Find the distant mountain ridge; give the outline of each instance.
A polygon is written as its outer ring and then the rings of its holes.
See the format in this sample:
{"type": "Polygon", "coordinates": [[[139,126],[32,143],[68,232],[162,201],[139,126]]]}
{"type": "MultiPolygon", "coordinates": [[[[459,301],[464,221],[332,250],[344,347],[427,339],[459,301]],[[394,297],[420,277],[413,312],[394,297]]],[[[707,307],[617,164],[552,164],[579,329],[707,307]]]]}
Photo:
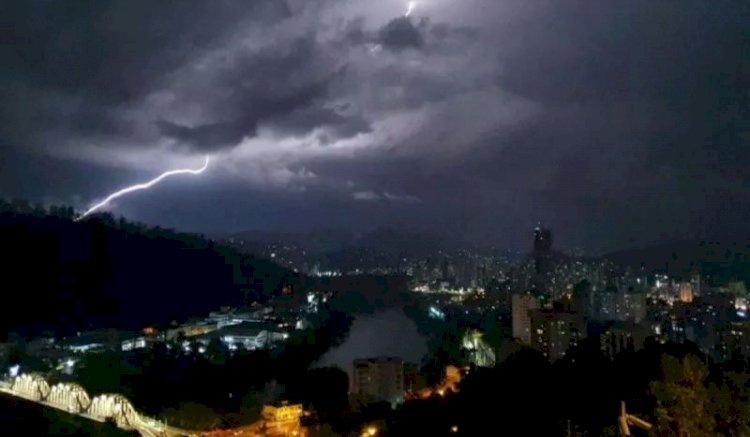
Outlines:
{"type": "Polygon", "coordinates": [[[448,253],[455,254],[472,246],[450,236],[406,228],[387,226],[356,233],[348,231],[331,229],[323,229],[306,232],[282,232],[248,231],[226,236],[220,239],[246,253],[257,253],[276,259],[288,266],[295,268],[311,268],[315,266],[322,270],[333,270],[345,272],[376,271],[383,269],[397,269],[403,266],[405,259],[436,257],[448,253]]]}
{"type": "Polygon", "coordinates": [[[313,231],[305,232],[277,231],[269,231],[251,230],[234,233],[226,236],[217,237],[223,240],[241,240],[249,243],[272,244],[292,244],[304,247],[305,249],[315,253],[320,253],[341,248],[354,238],[356,234],[343,230],[339,230],[326,228],[313,231]]]}
{"type": "Polygon", "coordinates": [[[390,226],[384,226],[361,232],[354,232],[340,229],[326,228],[306,232],[264,231],[250,230],[232,234],[223,238],[263,244],[285,243],[298,245],[313,253],[322,254],[357,248],[364,248],[372,250],[413,254],[428,254],[443,250],[469,247],[469,244],[451,236],[420,230],[390,226]]]}
{"type": "Polygon", "coordinates": [[[731,242],[726,241],[692,240],[667,243],[645,248],[624,250],[606,254],[604,257],[624,266],[629,266],[633,268],[642,268],[648,272],[656,271],[665,273],[673,277],[688,278],[694,274],[700,274],[709,281],[720,283],[725,283],[732,280],[741,280],[750,281],[750,239],[741,239],[731,242]]]}

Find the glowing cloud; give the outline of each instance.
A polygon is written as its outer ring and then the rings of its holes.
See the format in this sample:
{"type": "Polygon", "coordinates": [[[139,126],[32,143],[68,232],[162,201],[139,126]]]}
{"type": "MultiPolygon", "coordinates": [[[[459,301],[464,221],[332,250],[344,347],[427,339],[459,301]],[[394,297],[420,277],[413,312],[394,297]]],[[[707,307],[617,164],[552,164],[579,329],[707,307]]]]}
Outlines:
{"type": "Polygon", "coordinates": [[[203,166],[197,169],[178,169],[168,171],[145,183],[138,184],[122,189],[111,194],[100,202],[92,206],[86,211],[74,220],[79,221],[96,211],[106,206],[116,199],[125,195],[136,191],[145,190],[157,184],[168,177],[184,174],[194,175],[198,175],[204,172],[207,168],[209,164],[209,156],[207,155],[203,166]]]}
{"type": "Polygon", "coordinates": [[[415,1],[410,1],[407,6],[407,9],[404,15],[406,17],[407,17],[411,16],[415,9],[417,5],[417,2],[415,1]]]}

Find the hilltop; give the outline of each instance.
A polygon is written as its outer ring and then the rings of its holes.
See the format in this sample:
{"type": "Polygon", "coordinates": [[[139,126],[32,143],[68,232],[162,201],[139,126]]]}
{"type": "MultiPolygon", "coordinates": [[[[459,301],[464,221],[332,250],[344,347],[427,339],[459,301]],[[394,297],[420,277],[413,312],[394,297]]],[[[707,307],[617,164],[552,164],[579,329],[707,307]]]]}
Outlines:
{"type": "Polygon", "coordinates": [[[17,331],[28,334],[39,333],[44,330],[68,332],[102,326],[113,326],[125,329],[138,329],[146,323],[166,323],[206,312],[221,305],[241,304],[256,300],[264,300],[287,283],[300,280],[296,274],[269,261],[215,242],[200,235],[181,233],[115,218],[108,214],[100,214],[79,222],[73,221],[74,211],[70,207],[33,208],[20,201],[9,202],[1,201],[0,206],[0,244],[5,253],[0,273],[4,281],[3,307],[9,308],[0,322],[0,332],[17,331]]]}

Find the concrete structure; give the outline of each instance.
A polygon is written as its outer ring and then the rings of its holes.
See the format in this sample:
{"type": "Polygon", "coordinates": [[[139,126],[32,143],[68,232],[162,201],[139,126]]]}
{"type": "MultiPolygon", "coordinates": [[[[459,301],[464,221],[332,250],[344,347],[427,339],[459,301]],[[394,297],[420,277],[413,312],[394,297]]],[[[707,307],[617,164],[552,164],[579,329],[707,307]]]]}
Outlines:
{"type": "Polygon", "coordinates": [[[544,255],[548,254],[551,250],[552,244],[552,232],[548,229],[544,228],[538,225],[534,230],[534,254],[537,255],[541,254],[544,255]]]}
{"type": "Polygon", "coordinates": [[[231,351],[241,347],[250,350],[263,349],[271,346],[276,343],[281,342],[288,338],[288,334],[284,328],[280,328],[278,324],[268,323],[261,323],[244,322],[239,324],[226,326],[218,330],[197,337],[197,341],[205,345],[209,344],[211,340],[217,338],[225,344],[231,351]]]}
{"type": "Polygon", "coordinates": [[[0,391],[13,396],[100,422],[108,420],[113,420],[119,428],[127,430],[137,430],[141,435],[154,436],[188,436],[190,432],[169,426],[141,414],[135,409],[127,398],[119,394],[104,394],[91,398],[82,386],[72,383],[61,383],[51,386],[41,375],[33,374],[22,374],[8,382],[0,381],[0,391]]]}
{"type": "Polygon", "coordinates": [[[623,312],[621,319],[623,321],[628,321],[636,323],[641,323],[646,318],[647,312],[647,305],[646,294],[641,292],[627,292],[622,295],[623,302],[622,306],[623,312]]]}
{"type": "Polygon", "coordinates": [[[684,282],[679,284],[679,291],[678,296],[680,301],[684,303],[692,303],[694,299],[693,283],[688,282],[684,282]]]}
{"type": "Polygon", "coordinates": [[[207,324],[212,324],[219,328],[240,324],[246,322],[258,322],[263,321],[266,317],[271,315],[272,311],[271,308],[260,307],[262,308],[237,309],[228,307],[224,307],[219,311],[210,312],[208,317],[205,320],[207,324]]]}
{"type": "Polygon", "coordinates": [[[624,290],[613,287],[610,287],[593,293],[593,299],[594,307],[592,313],[592,319],[603,322],[616,321],[624,322],[627,321],[638,323],[645,319],[647,309],[646,294],[640,291],[634,290],[624,290]]]}
{"type": "Polygon", "coordinates": [[[531,345],[531,319],[528,311],[540,308],[540,303],[537,298],[530,294],[514,294],[511,301],[512,309],[512,335],[526,345],[531,345]]]}
{"type": "Polygon", "coordinates": [[[92,403],[87,392],[80,385],[73,383],[58,383],[51,388],[46,400],[51,403],[64,406],[69,412],[76,413],[81,413],[87,411],[92,403]]]}
{"type": "Polygon", "coordinates": [[[750,323],[746,322],[733,322],[728,324],[725,328],[721,330],[720,335],[719,351],[723,359],[729,359],[736,354],[746,357],[750,357],[750,323]]]}
{"type": "Polygon", "coordinates": [[[615,287],[610,286],[602,290],[594,290],[594,320],[601,321],[613,321],[620,320],[621,306],[622,302],[621,295],[615,287]]]}
{"type": "Polygon", "coordinates": [[[111,329],[101,329],[97,330],[84,332],[77,335],[63,339],[59,345],[64,349],[73,352],[84,352],[104,350],[118,350],[121,346],[122,342],[137,337],[136,333],[111,329]]]}
{"type": "Polygon", "coordinates": [[[352,386],[351,390],[353,394],[359,395],[374,401],[385,401],[393,403],[397,403],[402,401],[404,396],[404,374],[403,363],[400,358],[390,357],[378,357],[380,358],[361,359],[355,360],[353,364],[352,386]]]}
{"type": "Polygon", "coordinates": [[[586,325],[583,316],[572,312],[542,309],[530,310],[531,330],[531,346],[540,351],[552,361],[562,358],[570,347],[576,345],[578,341],[586,336],[586,325]]]}
{"type": "Polygon", "coordinates": [[[219,328],[218,323],[202,322],[194,323],[184,324],[178,327],[168,329],[165,334],[166,340],[171,341],[181,337],[188,338],[200,336],[215,331],[219,328]]]}
{"type": "Polygon", "coordinates": [[[140,336],[136,337],[122,341],[121,346],[121,351],[129,351],[133,350],[151,348],[158,341],[155,337],[151,336],[140,336]]]}
{"type": "Polygon", "coordinates": [[[644,348],[645,340],[652,334],[647,326],[628,321],[626,322],[613,322],[603,330],[600,336],[601,350],[608,356],[613,357],[620,353],[631,349],[635,351],[644,348]]]}
{"type": "Polygon", "coordinates": [[[303,414],[303,408],[299,403],[294,405],[285,405],[278,407],[265,405],[262,410],[261,415],[263,423],[262,428],[266,436],[273,437],[298,436],[302,435],[303,430],[300,419],[303,414]]]}

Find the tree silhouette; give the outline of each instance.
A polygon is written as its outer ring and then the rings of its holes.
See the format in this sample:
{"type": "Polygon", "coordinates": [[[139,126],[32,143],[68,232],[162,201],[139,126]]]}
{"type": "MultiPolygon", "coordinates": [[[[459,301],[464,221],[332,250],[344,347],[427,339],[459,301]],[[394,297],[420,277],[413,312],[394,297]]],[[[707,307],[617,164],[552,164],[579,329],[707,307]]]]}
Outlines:
{"type": "Polygon", "coordinates": [[[681,360],[671,356],[664,356],[662,364],[664,379],[651,383],[651,389],[657,401],[656,413],[657,419],[657,435],[662,436],[694,437],[715,436],[716,423],[712,412],[713,406],[705,382],[708,372],[705,366],[694,356],[688,356],[681,360]]]}

